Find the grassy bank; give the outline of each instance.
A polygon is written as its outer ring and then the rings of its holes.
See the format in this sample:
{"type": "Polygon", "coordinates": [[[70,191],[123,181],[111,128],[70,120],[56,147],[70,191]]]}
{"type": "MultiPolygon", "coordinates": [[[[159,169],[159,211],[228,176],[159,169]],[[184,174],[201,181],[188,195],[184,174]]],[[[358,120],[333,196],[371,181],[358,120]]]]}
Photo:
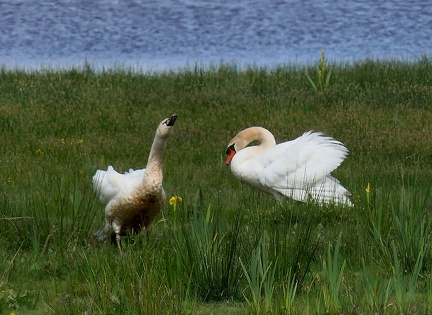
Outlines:
{"type": "Polygon", "coordinates": [[[272,70],[253,68],[239,71],[232,65],[203,70],[199,68],[170,73],[148,74],[117,70],[96,73],[90,69],[40,72],[0,71],[0,249],[0,313],[33,314],[242,314],[282,313],[307,314],[371,313],[390,314],[432,312],[431,184],[432,172],[432,62],[425,59],[415,63],[366,61],[353,65],[318,65],[325,80],[321,81],[316,68],[284,67],[272,70]],[[352,193],[353,209],[302,204],[289,200],[281,203],[238,182],[224,164],[226,144],[239,131],[255,124],[271,130],[278,142],[289,140],[308,130],[321,131],[343,142],[351,153],[334,174],[352,193]],[[179,195],[184,201],[175,206],[167,204],[154,226],[152,236],[148,241],[144,233],[124,241],[124,254],[120,255],[114,245],[95,243],[93,233],[103,225],[103,207],[93,193],[91,178],[96,169],[112,165],[121,172],[144,167],[157,124],[173,113],[179,114],[174,133],[167,146],[164,165],[165,187],[168,197],[179,195]],[[370,192],[364,191],[370,182],[370,192]]]}

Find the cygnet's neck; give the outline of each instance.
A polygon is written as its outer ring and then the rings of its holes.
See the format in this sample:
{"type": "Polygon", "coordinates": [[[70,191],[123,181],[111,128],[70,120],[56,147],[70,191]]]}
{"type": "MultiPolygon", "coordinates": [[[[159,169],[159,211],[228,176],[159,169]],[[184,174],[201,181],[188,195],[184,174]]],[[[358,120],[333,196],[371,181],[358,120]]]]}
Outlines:
{"type": "Polygon", "coordinates": [[[163,154],[166,140],[156,136],[151,147],[151,148],[146,168],[145,173],[144,180],[146,177],[157,178],[162,179],[162,174],[163,154]]]}

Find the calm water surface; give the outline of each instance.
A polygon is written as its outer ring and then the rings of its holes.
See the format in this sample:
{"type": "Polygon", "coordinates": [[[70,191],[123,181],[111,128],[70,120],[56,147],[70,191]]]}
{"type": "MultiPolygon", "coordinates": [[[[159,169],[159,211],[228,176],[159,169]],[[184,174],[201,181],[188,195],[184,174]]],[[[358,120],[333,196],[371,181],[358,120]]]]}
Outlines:
{"type": "Polygon", "coordinates": [[[432,5],[429,1],[389,0],[360,0],[356,1],[332,0],[316,0],[258,1],[244,0],[230,1],[180,0],[176,1],[94,0],[56,0],[46,1],[0,0],[0,65],[30,69],[45,67],[68,67],[81,65],[86,61],[97,68],[104,67],[129,66],[145,70],[163,70],[200,64],[204,65],[234,62],[240,66],[252,64],[270,66],[286,63],[310,63],[319,59],[321,49],[325,49],[328,58],[335,61],[346,62],[368,58],[412,60],[432,55],[432,5]]]}

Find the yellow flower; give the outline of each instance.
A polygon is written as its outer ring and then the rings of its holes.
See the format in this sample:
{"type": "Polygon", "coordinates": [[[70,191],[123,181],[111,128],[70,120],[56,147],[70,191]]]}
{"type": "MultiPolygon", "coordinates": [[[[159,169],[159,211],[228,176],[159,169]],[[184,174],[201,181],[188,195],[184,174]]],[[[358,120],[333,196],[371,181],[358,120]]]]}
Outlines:
{"type": "Polygon", "coordinates": [[[367,186],[365,191],[367,192],[365,193],[369,193],[371,189],[371,186],[369,182],[368,182],[367,186]]]}
{"type": "Polygon", "coordinates": [[[85,140],[81,139],[77,141],[77,144],[82,144],[85,142],[83,141],[85,140]]]}
{"type": "Polygon", "coordinates": [[[366,189],[365,188],[366,194],[366,198],[368,207],[370,207],[370,194],[371,186],[369,182],[368,183],[366,189]]]}
{"type": "Polygon", "coordinates": [[[170,198],[169,203],[171,205],[177,205],[175,204],[180,203],[182,202],[182,198],[179,196],[174,196],[170,198]]]}

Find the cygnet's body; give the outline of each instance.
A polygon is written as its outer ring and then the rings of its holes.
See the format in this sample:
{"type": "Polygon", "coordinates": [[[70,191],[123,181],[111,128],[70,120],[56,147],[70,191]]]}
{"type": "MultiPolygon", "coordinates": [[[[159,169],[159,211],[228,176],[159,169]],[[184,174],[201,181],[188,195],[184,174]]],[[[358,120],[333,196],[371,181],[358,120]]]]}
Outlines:
{"type": "Polygon", "coordinates": [[[173,128],[177,115],[173,115],[163,120],[159,125],[156,132],[149,156],[147,165],[145,169],[135,170],[130,169],[127,173],[121,174],[114,170],[113,166],[109,166],[107,171],[97,170],[93,178],[93,186],[101,201],[106,205],[105,210],[105,227],[97,232],[97,238],[101,241],[105,241],[115,233],[117,245],[120,247],[120,235],[125,235],[128,231],[132,231],[138,234],[144,227],[149,234],[151,225],[155,217],[161,210],[165,202],[166,198],[163,186],[163,154],[166,142],[172,134],[173,128]]]}

